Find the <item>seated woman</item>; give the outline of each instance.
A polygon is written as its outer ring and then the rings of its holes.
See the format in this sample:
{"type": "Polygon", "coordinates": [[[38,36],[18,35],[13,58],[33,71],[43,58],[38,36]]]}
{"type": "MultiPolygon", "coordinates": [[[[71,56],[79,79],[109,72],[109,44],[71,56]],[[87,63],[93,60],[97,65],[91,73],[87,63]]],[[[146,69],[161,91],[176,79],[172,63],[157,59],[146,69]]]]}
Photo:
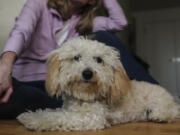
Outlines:
{"type": "Polygon", "coordinates": [[[122,30],[128,24],[122,9],[116,0],[27,0],[11,32],[1,56],[0,65],[0,118],[14,118],[21,113],[28,110],[35,110],[39,108],[43,109],[46,108],[54,108],[61,107],[63,103],[62,98],[51,97],[46,93],[44,85],[46,74],[46,55],[53,50],[61,46],[64,42],[70,38],[91,33],[96,33],[94,39],[115,47],[119,49],[121,54],[121,59],[126,70],[131,79],[143,80],[153,82],[155,82],[149,74],[145,71],[141,65],[137,63],[134,59],[126,50],[117,38],[106,30],[122,30]],[[99,8],[100,10],[103,5],[108,12],[108,17],[98,16],[99,8]]]}

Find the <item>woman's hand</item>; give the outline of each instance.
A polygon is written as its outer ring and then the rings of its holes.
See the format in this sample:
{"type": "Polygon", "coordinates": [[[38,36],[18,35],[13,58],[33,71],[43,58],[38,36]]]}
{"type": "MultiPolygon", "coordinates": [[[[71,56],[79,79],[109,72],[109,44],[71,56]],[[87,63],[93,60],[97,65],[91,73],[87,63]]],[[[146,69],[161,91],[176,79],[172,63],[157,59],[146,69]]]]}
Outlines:
{"type": "Polygon", "coordinates": [[[12,52],[8,52],[4,53],[0,61],[0,103],[5,103],[9,100],[10,96],[11,95],[13,91],[12,84],[12,79],[11,75],[13,64],[16,58],[16,54],[12,52]]]}
{"type": "Polygon", "coordinates": [[[8,100],[13,91],[12,87],[11,78],[9,67],[7,67],[7,65],[2,63],[1,61],[0,63],[0,103],[6,103],[8,100]]]}

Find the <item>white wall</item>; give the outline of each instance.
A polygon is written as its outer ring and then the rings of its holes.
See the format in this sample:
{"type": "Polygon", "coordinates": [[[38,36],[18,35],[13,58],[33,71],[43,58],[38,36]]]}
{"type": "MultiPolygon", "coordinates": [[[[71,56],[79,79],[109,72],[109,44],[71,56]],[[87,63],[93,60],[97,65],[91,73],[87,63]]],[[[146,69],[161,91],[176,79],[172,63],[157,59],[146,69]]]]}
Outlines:
{"type": "Polygon", "coordinates": [[[8,37],[9,33],[13,26],[15,21],[15,17],[18,16],[19,13],[26,0],[0,0],[0,52],[1,52],[8,37]]]}

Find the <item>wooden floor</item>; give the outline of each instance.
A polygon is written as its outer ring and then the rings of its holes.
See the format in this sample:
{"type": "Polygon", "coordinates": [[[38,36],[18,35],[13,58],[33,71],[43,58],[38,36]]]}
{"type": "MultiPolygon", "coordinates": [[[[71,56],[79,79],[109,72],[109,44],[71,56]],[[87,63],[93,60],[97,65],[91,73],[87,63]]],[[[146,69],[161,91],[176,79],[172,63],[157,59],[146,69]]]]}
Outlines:
{"type": "Polygon", "coordinates": [[[74,132],[62,132],[58,131],[46,132],[42,132],[30,131],[26,129],[20,124],[15,120],[0,120],[0,135],[180,135],[180,120],[179,122],[169,123],[164,123],[160,124],[156,123],[135,123],[123,124],[118,126],[114,126],[108,129],[100,130],[96,131],[92,131],[74,132]]]}

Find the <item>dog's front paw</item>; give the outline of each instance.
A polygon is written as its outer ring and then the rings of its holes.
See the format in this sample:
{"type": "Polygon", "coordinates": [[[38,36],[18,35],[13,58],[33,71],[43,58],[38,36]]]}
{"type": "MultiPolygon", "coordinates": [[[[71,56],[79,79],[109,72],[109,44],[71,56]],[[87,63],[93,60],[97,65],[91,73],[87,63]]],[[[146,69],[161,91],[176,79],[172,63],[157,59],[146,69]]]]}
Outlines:
{"type": "Polygon", "coordinates": [[[71,106],[71,109],[61,108],[63,109],[55,110],[48,109],[44,110],[38,110],[35,112],[29,112],[23,113],[16,118],[27,128],[27,129],[39,131],[43,131],[62,130],[68,131],[71,130],[93,130],[102,129],[106,127],[109,127],[110,125],[106,119],[105,120],[106,112],[107,112],[106,107],[98,103],[91,104],[85,103],[81,105],[71,106]]]}
{"type": "Polygon", "coordinates": [[[59,122],[57,125],[57,119],[58,117],[62,117],[62,114],[57,112],[59,112],[59,110],[58,109],[54,110],[48,109],[44,110],[38,110],[35,112],[31,112],[31,111],[20,114],[17,118],[18,121],[22,124],[28,129],[30,130],[43,131],[53,130],[57,130],[61,128],[61,124],[59,122]]]}

